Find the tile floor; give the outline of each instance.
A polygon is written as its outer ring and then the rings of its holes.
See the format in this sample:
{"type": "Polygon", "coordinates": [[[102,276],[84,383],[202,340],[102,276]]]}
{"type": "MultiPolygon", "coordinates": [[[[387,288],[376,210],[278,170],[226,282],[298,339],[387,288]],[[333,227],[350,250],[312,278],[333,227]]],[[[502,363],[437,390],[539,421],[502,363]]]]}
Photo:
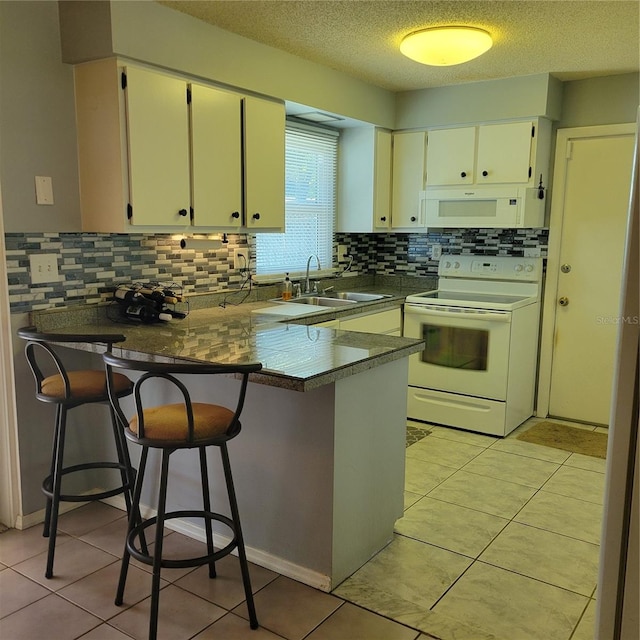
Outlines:
{"type": "MultiPolygon", "coordinates": [[[[160,639],[278,640],[412,640],[436,637],[445,640],[591,640],[605,461],[518,441],[512,436],[504,440],[429,425],[430,434],[407,447],[406,511],[392,543],[329,595],[252,564],[251,573],[261,627],[257,632],[249,629],[236,557],[227,557],[218,564],[218,578],[210,582],[204,569],[165,570],[160,612],[160,639]]],[[[121,511],[97,502],[61,516],[54,580],[43,579],[46,545],[39,526],[24,531],[10,530],[0,535],[0,637],[4,640],[66,639],[103,640],[146,639],[150,581],[149,567],[137,564],[131,568],[123,607],[112,605],[126,520],[121,511]]],[[[179,556],[201,544],[176,532],[168,532],[166,548],[179,556]]]]}
{"type": "Polygon", "coordinates": [[[515,436],[539,421],[533,418],[504,439],[434,426],[429,435],[407,447],[405,514],[397,523],[395,540],[335,590],[334,595],[444,640],[592,640],[604,485],[605,460],[519,441],[515,436]]]}

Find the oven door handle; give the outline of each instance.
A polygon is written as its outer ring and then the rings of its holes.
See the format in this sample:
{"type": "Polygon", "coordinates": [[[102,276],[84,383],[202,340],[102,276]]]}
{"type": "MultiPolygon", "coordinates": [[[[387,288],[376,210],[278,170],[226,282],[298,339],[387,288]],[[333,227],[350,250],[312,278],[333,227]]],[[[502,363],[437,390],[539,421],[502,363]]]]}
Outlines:
{"type": "Polygon", "coordinates": [[[511,313],[507,311],[497,311],[469,309],[462,311],[448,311],[430,306],[417,304],[405,303],[405,313],[426,316],[441,318],[482,320],[494,322],[498,322],[511,323],[511,313]]]}

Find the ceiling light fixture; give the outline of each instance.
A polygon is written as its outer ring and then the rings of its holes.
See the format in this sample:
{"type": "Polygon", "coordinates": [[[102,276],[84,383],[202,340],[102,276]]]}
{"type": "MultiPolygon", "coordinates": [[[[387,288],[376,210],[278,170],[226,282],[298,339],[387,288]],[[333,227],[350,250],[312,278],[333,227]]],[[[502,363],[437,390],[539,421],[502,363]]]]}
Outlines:
{"type": "Polygon", "coordinates": [[[481,55],[490,49],[493,43],[491,36],[488,32],[480,28],[464,26],[441,26],[416,31],[405,36],[400,45],[400,51],[406,56],[420,63],[435,66],[448,66],[460,64],[471,60],[481,55]]]}

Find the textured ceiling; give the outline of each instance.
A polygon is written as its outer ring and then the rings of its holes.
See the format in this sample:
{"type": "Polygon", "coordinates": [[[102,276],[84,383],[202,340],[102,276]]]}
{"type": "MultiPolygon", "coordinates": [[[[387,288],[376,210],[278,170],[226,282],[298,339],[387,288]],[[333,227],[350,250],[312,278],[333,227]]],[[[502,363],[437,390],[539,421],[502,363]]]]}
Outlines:
{"type": "Polygon", "coordinates": [[[162,4],[227,30],[344,72],[375,85],[395,91],[416,89],[548,72],[563,80],[567,80],[638,71],[640,58],[639,31],[639,1],[575,0],[437,1],[391,0],[159,0],[162,4]],[[484,28],[492,34],[495,44],[488,53],[471,62],[451,67],[428,67],[403,57],[398,49],[402,36],[417,29],[444,24],[467,24],[484,28]]]}

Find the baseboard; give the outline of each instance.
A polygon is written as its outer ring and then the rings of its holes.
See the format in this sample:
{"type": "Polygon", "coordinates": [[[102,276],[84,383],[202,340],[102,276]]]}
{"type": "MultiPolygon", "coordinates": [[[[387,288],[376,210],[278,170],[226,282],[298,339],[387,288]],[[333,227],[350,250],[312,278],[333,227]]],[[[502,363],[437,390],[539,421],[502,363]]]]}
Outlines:
{"type": "MultiPolygon", "coordinates": [[[[325,575],[296,564],[274,555],[245,545],[247,559],[251,562],[312,587],[329,593],[332,587],[330,576],[325,575]]],[[[166,524],[167,528],[199,541],[206,542],[205,530],[192,522],[180,519],[172,519],[166,524]]],[[[102,500],[102,502],[126,512],[124,497],[120,495],[102,500]]],[[[217,548],[229,543],[231,538],[217,532],[214,535],[217,548]]],[[[143,519],[156,516],[155,510],[146,507],[141,510],[143,519]]],[[[233,554],[237,555],[235,549],[233,554]]]]}
{"type": "MultiPolygon", "coordinates": [[[[15,528],[19,530],[27,529],[36,525],[44,523],[46,509],[44,508],[26,515],[17,515],[16,522],[15,528]]],[[[86,505],[88,502],[61,502],[59,508],[59,515],[63,514],[86,505]]],[[[104,491],[101,489],[95,489],[82,493],[82,495],[87,495],[101,491],[104,491]]],[[[122,503],[124,507],[124,499],[122,503]]]]}

